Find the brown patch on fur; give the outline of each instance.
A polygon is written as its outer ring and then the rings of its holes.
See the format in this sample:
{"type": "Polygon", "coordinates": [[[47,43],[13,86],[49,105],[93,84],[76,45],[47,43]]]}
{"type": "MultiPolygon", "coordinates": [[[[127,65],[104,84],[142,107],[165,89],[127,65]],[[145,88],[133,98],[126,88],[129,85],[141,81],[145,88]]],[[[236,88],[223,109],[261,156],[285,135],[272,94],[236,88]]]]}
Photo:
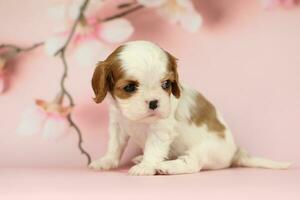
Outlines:
{"type": "Polygon", "coordinates": [[[195,106],[190,108],[191,115],[190,122],[195,124],[198,126],[205,124],[207,125],[209,131],[212,131],[216,133],[219,137],[224,138],[225,136],[224,132],[225,130],[225,126],[218,120],[216,110],[214,106],[208,101],[199,93],[198,93],[195,99],[196,104],[195,106]]]}
{"type": "Polygon", "coordinates": [[[168,61],[168,71],[173,73],[172,74],[173,77],[171,81],[171,91],[173,95],[177,98],[181,97],[180,96],[180,92],[179,81],[177,69],[177,59],[169,53],[165,51],[166,55],[167,53],[168,61]]]}
{"type": "Polygon", "coordinates": [[[98,103],[102,102],[106,95],[108,91],[112,93],[114,97],[113,92],[115,84],[118,80],[124,77],[124,73],[121,68],[121,64],[119,59],[118,58],[118,54],[122,51],[123,47],[124,46],[119,46],[114,52],[109,55],[105,61],[99,61],[97,65],[94,72],[92,80],[92,87],[94,91],[95,95],[94,99],[96,103],[98,103]]]}
{"type": "Polygon", "coordinates": [[[132,96],[135,92],[129,93],[125,91],[124,92],[124,87],[128,85],[129,84],[135,84],[137,87],[139,83],[137,81],[133,80],[131,80],[122,78],[118,80],[117,81],[113,90],[112,93],[113,96],[116,96],[121,99],[126,99],[132,96]]]}
{"type": "MultiPolygon", "coordinates": [[[[169,80],[171,81],[171,84],[175,79],[175,77],[173,72],[169,72],[162,80],[161,78],[161,84],[166,81],[169,80]]],[[[171,87],[170,87],[166,89],[163,90],[166,91],[170,97],[171,93],[172,95],[172,84],[171,87]]]]}

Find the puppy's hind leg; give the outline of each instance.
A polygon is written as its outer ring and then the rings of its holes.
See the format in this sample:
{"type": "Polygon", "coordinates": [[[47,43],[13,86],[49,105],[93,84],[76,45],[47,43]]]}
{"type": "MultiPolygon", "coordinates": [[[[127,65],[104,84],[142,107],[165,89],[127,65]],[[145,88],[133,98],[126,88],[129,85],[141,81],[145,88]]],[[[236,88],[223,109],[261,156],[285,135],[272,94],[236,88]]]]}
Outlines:
{"type": "Polygon", "coordinates": [[[160,174],[180,174],[195,173],[200,171],[202,166],[199,163],[198,159],[188,155],[184,155],[186,156],[182,156],[174,160],[163,161],[159,163],[156,169],[157,173],[160,174]]]}

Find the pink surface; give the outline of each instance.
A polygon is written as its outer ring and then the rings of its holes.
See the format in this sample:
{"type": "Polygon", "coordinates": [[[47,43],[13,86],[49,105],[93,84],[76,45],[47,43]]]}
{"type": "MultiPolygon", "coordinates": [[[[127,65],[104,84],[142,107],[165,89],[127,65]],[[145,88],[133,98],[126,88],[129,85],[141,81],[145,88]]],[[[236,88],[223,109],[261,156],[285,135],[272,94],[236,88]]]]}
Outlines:
{"type": "MultiPolygon", "coordinates": [[[[294,162],[294,166],[300,166],[299,145],[300,134],[299,126],[300,104],[300,55],[300,12],[299,7],[286,10],[263,11],[259,1],[219,0],[198,0],[197,6],[204,18],[203,28],[197,34],[190,34],[184,31],[179,27],[171,25],[150,10],[143,10],[128,16],[137,30],[131,40],[144,39],[156,42],[179,58],[181,79],[198,89],[208,97],[219,109],[227,120],[233,131],[238,144],[255,154],[279,160],[294,162]]],[[[20,120],[21,112],[37,98],[52,99],[58,90],[62,67],[59,59],[46,56],[41,48],[31,53],[22,55],[14,64],[9,91],[0,97],[0,158],[0,167],[85,167],[85,159],[76,148],[77,138],[75,133],[71,132],[63,138],[57,141],[44,141],[40,135],[29,137],[20,137],[15,134],[16,127],[20,120]]],[[[74,111],[74,118],[83,131],[84,145],[94,159],[103,154],[107,143],[107,104],[97,105],[93,103],[90,82],[93,66],[83,68],[77,67],[73,60],[69,60],[72,67],[67,85],[75,99],[77,106],[74,111]]],[[[5,1],[1,0],[0,5],[0,22],[1,26],[0,43],[5,42],[26,45],[46,39],[50,34],[54,25],[47,16],[47,9],[54,1],[27,0],[26,3],[15,0],[5,1]]],[[[125,163],[135,152],[135,147],[131,144],[124,158],[125,163]]]]}
{"type": "Polygon", "coordinates": [[[103,199],[107,200],[114,199],[134,200],[163,199],[187,199],[191,200],[196,199],[229,199],[233,200],[248,199],[265,199],[280,200],[284,199],[295,200],[299,200],[300,193],[299,189],[300,171],[298,170],[279,171],[250,169],[232,169],[216,171],[209,171],[197,174],[190,175],[170,176],[135,177],[129,176],[124,172],[107,172],[99,173],[91,171],[79,169],[14,169],[4,169],[0,171],[0,199],[6,200],[15,199],[52,199],[103,199]]]}
{"type": "MultiPolygon", "coordinates": [[[[300,164],[299,132],[300,98],[300,7],[285,10],[263,11],[259,1],[222,0],[197,0],[197,6],[204,18],[204,27],[196,34],[192,35],[175,26],[170,25],[150,10],[143,10],[128,17],[137,29],[131,40],[144,39],[156,42],[179,58],[181,79],[203,92],[221,111],[231,126],[238,144],[255,154],[279,160],[295,162],[292,170],[280,171],[253,169],[233,169],[204,172],[192,175],[144,177],[129,177],[125,170],[110,172],[94,172],[83,168],[86,161],[76,148],[77,138],[75,133],[71,132],[60,140],[54,141],[43,140],[41,135],[23,138],[16,135],[15,131],[21,117],[21,112],[37,98],[52,99],[58,90],[58,83],[62,70],[61,61],[56,58],[49,57],[40,49],[21,57],[13,63],[10,90],[0,97],[0,181],[0,199],[53,199],[59,197],[66,199],[202,199],[214,199],[299,199],[300,172],[297,168],[300,164]]],[[[107,104],[97,105],[93,103],[90,82],[93,66],[79,68],[74,61],[70,60],[72,66],[67,85],[75,99],[77,106],[74,112],[74,118],[83,131],[84,145],[94,159],[103,154],[107,143],[107,104]]],[[[55,25],[47,17],[47,7],[57,0],[30,0],[24,1],[12,0],[8,1],[0,0],[0,43],[7,42],[26,45],[46,39],[55,25]]],[[[124,157],[124,163],[136,153],[135,145],[131,144],[124,157]]],[[[110,13],[110,8],[104,12],[110,13]]]]}

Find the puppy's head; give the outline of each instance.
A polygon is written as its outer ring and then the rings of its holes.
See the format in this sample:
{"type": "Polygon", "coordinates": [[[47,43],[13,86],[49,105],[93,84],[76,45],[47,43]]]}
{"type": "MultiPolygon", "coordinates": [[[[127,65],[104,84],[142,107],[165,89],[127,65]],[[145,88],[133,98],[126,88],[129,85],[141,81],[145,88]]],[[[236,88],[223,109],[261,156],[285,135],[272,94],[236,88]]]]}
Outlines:
{"type": "Polygon", "coordinates": [[[135,42],[130,42],[116,49],[113,53],[109,55],[107,59],[98,63],[94,72],[92,80],[92,85],[95,95],[94,99],[96,103],[102,102],[108,92],[110,93],[115,100],[118,107],[124,116],[133,121],[148,122],[159,119],[169,117],[171,110],[171,96],[180,97],[180,91],[178,77],[176,59],[170,54],[151,42],[141,41],[133,41],[135,42]]]}

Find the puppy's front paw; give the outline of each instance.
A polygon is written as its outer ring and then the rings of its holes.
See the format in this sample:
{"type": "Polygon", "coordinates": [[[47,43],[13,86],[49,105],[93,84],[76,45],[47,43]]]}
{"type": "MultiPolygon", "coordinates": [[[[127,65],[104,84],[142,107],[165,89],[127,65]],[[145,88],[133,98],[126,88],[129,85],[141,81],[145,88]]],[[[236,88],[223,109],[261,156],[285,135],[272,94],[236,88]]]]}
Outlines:
{"type": "Polygon", "coordinates": [[[89,164],[89,168],[91,169],[98,170],[107,170],[117,168],[119,164],[119,160],[117,159],[112,158],[108,157],[103,157],[103,158],[93,161],[89,164]]]}
{"type": "Polygon", "coordinates": [[[155,175],[155,171],[156,172],[154,167],[153,166],[142,163],[136,165],[131,168],[130,167],[129,173],[130,175],[139,176],[146,176],[155,175]]]}
{"type": "Polygon", "coordinates": [[[172,174],[176,174],[175,172],[176,166],[173,166],[173,167],[169,164],[166,162],[160,162],[162,163],[158,164],[156,171],[158,174],[165,175],[172,174]]]}

